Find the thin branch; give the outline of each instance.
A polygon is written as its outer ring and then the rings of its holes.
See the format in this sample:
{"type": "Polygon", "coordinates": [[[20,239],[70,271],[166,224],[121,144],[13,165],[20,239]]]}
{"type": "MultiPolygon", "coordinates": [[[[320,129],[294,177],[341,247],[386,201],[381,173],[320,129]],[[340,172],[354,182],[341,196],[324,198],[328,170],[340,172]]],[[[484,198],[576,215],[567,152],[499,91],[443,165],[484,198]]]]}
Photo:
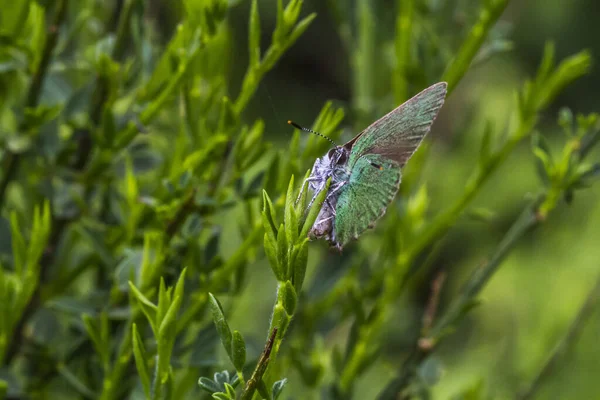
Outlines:
{"type": "MultiPolygon", "coordinates": [[[[447,274],[443,271],[437,274],[431,285],[431,293],[422,321],[422,335],[427,336],[431,329],[437,313],[441,291],[447,274]]],[[[430,349],[429,342],[424,340],[419,342],[419,346],[425,350],[430,349]]]]}
{"type": "Polygon", "coordinates": [[[550,376],[559,360],[572,345],[577,341],[584,326],[592,314],[596,311],[600,301],[600,276],[596,283],[589,293],[584,303],[564,336],[556,346],[540,370],[531,383],[518,397],[521,400],[526,400],[532,398],[545,380],[550,376]]]}
{"type": "Polygon", "coordinates": [[[240,400],[251,400],[268,366],[270,359],[271,352],[274,344],[278,329],[274,328],[267,342],[259,360],[251,377],[247,382],[246,386],[243,391],[241,395],[240,400]]]}

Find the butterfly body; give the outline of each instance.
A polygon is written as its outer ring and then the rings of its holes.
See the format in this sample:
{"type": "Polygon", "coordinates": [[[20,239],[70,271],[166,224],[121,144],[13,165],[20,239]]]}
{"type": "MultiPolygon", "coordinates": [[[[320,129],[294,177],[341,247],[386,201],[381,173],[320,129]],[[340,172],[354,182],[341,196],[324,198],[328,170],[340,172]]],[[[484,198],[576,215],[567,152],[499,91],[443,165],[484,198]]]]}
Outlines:
{"type": "Polygon", "coordinates": [[[308,187],[314,194],[311,204],[330,178],[331,182],[325,201],[313,226],[309,232],[310,238],[325,238],[333,246],[340,250],[351,240],[356,238],[368,228],[372,228],[377,220],[383,215],[399,189],[401,178],[401,169],[416,150],[433,123],[444,101],[446,93],[446,82],[440,82],[424,90],[369,126],[353,139],[344,145],[335,147],[322,157],[317,159],[308,178],[308,187]]]}

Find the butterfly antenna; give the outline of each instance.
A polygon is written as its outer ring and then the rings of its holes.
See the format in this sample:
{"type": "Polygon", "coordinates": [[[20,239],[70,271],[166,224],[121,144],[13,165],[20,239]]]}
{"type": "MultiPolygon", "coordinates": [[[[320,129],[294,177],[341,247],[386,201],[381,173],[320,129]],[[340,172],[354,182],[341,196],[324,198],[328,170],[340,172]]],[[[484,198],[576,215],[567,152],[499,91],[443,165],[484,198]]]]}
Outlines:
{"type": "Polygon", "coordinates": [[[307,132],[312,133],[321,137],[325,139],[334,145],[335,147],[339,147],[333,140],[326,136],[320,133],[315,131],[308,128],[303,127],[296,123],[290,120],[288,120],[288,124],[289,124],[298,129],[307,132]]]}

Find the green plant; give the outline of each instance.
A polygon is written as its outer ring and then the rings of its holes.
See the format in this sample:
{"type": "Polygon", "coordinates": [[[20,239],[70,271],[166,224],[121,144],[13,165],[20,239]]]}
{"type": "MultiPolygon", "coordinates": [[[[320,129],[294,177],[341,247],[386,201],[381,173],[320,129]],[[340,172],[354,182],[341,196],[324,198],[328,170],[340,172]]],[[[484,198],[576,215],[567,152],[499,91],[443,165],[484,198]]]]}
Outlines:
{"type": "MultiPolygon", "coordinates": [[[[564,199],[569,202],[600,175],[593,151],[600,137],[597,114],[575,117],[565,108],[559,114],[559,125],[568,138],[559,158],[538,130],[551,129],[539,123],[542,114],[565,87],[589,71],[592,57],[584,50],[556,64],[553,45],[547,45],[538,73],[517,91],[511,119],[504,133],[490,121],[483,133],[477,162],[464,158],[474,173],[447,207],[432,209],[429,183],[421,173],[433,154],[428,142],[410,162],[396,203],[376,229],[341,254],[328,255],[306,237],[326,196],[326,188],[308,210],[306,189],[298,200],[299,180],[330,144],[316,136],[286,129],[288,137],[249,115],[262,81],[314,21],[301,0],[248,3],[247,43],[238,44],[233,33],[245,5],[223,0],[186,0],[166,8],[177,23],[164,38],[158,33],[157,2],[132,0],[114,3],[17,0],[0,11],[0,236],[0,398],[180,399],[195,398],[239,399],[316,398],[359,398],[366,373],[382,369],[381,354],[399,299],[435,262],[440,240],[457,227],[476,197],[525,140],[530,138],[543,188],[516,218],[489,258],[439,314],[441,285],[436,286],[417,336],[409,332],[402,367],[389,368],[387,377],[366,382],[372,397],[427,396],[441,368],[431,355],[473,307],[480,293],[508,255],[534,229],[549,219],[564,199]],[[236,90],[232,53],[248,48],[248,61],[236,90]],[[263,52],[265,36],[261,25],[271,9],[274,23],[268,46],[263,52]],[[248,293],[256,275],[263,279],[260,294],[248,293]],[[249,319],[265,341],[245,329],[249,319]],[[264,311],[258,303],[268,297],[272,311],[264,311]],[[277,133],[287,145],[278,147],[271,133],[277,133]],[[239,318],[239,309],[251,310],[252,317],[239,318]]],[[[511,47],[503,32],[494,29],[509,0],[489,0],[479,5],[457,2],[399,1],[391,27],[378,22],[384,12],[375,2],[359,0],[354,8],[349,2],[331,1],[327,4],[351,65],[350,115],[359,129],[432,82],[446,79],[453,91],[471,68],[511,47]],[[458,23],[448,10],[465,16],[466,23],[458,23]]],[[[338,141],[344,111],[327,101],[311,128],[338,141]]],[[[482,386],[465,388],[465,397],[484,398],[482,386]]],[[[532,396],[541,381],[539,377],[523,396],[532,396]]],[[[588,301],[585,312],[596,303],[588,301]]]]}

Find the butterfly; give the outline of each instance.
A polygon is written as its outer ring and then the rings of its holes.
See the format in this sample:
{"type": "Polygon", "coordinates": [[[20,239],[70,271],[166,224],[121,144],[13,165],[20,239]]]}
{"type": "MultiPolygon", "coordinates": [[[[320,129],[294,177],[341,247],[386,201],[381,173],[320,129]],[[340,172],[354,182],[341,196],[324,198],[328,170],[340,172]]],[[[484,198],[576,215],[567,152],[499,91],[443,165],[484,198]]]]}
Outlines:
{"type": "MultiPolygon", "coordinates": [[[[342,146],[335,146],[322,157],[316,160],[310,174],[302,186],[303,191],[306,183],[313,196],[307,207],[310,207],[320,192],[324,189],[329,178],[331,182],[320,212],[308,235],[313,239],[325,238],[331,245],[341,251],[350,240],[355,239],[367,229],[373,227],[378,219],[382,217],[399,189],[403,168],[429,131],[443,104],[447,93],[447,82],[439,82],[425,89],[373,123],[351,140],[342,146]]],[[[288,121],[292,126],[306,131],[315,132],[288,121]]]]}

